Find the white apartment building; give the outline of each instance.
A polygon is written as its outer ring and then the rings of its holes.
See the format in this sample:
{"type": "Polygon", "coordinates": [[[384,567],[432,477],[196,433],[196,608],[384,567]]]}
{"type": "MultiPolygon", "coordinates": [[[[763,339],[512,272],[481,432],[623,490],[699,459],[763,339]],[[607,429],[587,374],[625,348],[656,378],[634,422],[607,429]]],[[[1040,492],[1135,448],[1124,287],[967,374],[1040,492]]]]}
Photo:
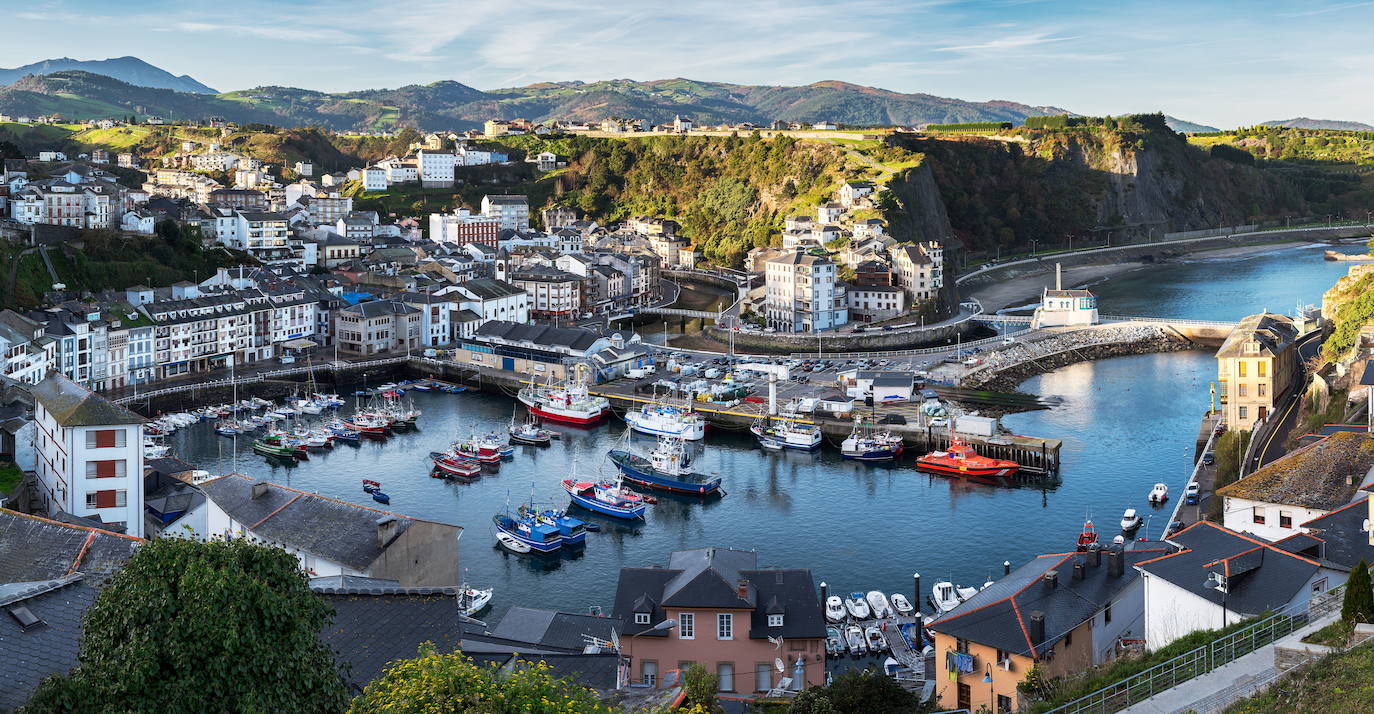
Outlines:
{"type": "Polygon", "coordinates": [[[498,243],[500,232],[504,227],[498,217],[482,214],[473,214],[468,209],[459,208],[448,214],[429,214],[429,239],[437,243],[450,243],[459,245],[474,243],[495,248],[498,243]]]}
{"type": "Polygon", "coordinates": [[[376,165],[366,167],[362,171],[362,181],[364,190],[369,191],[385,191],[388,187],[388,183],[387,170],[376,165]]]}
{"type": "Polygon", "coordinates": [[[25,384],[36,384],[44,378],[55,354],[54,341],[44,339],[44,326],[11,310],[0,311],[0,361],[0,374],[25,384]]]}
{"type": "Polygon", "coordinates": [[[98,520],[113,527],[121,527],[128,535],[142,537],[144,533],[142,417],[105,399],[58,373],[52,373],[31,389],[35,402],[33,435],[40,508],[51,517],[64,513],[98,520]]]}
{"type": "Polygon", "coordinates": [[[837,328],[848,322],[848,307],[844,284],[837,282],[836,265],[827,257],[796,251],[792,251],[766,262],[766,291],[765,314],[768,326],[783,332],[815,332],[837,328]]]}
{"type": "Polygon", "coordinates": [[[454,182],[454,176],[455,154],[451,152],[419,150],[416,154],[419,176],[422,186],[429,187],[452,187],[454,182]]]}
{"type": "Polygon", "coordinates": [[[521,195],[488,195],[483,197],[481,211],[483,215],[497,219],[502,230],[528,231],[530,226],[530,215],[528,197],[521,195]]]}
{"type": "Polygon", "coordinates": [[[483,323],[496,320],[525,324],[529,322],[529,296],[525,291],[505,281],[487,278],[480,278],[460,283],[451,289],[462,297],[458,304],[461,309],[470,310],[480,316],[483,323]]]}
{"type": "Polygon", "coordinates": [[[870,322],[884,320],[899,316],[906,312],[906,294],[898,287],[881,285],[850,285],[845,289],[850,319],[857,322],[870,322]]]}
{"type": "Polygon", "coordinates": [[[920,243],[906,243],[894,245],[889,250],[895,281],[906,293],[910,302],[926,301],[934,298],[943,285],[943,249],[940,243],[932,241],[920,243]]]}
{"type": "Polygon", "coordinates": [[[29,182],[11,200],[11,215],[16,221],[26,224],[41,224],[58,225],[79,228],[106,228],[117,227],[116,212],[118,200],[115,187],[102,183],[75,184],[60,180],[29,182]]]}

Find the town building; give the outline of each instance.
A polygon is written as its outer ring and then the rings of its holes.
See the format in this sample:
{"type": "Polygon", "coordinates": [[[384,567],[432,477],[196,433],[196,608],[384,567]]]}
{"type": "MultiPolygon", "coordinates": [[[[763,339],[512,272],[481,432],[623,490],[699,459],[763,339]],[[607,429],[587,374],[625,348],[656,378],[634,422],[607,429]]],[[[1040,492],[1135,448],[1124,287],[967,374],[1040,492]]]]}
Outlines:
{"type": "Polygon", "coordinates": [[[844,284],[837,281],[835,264],[828,257],[800,251],[791,251],[766,262],[766,290],[765,313],[768,327],[785,332],[817,332],[836,328],[848,323],[848,306],[844,284]]]}
{"type": "Polygon", "coordinates": [[[699,664],[718,677],[720,692],[750,696],[784,688],[791,692],[825,684],[825,624],[812,573],[806,569],[760,568],[756,552],[723,548],[702,548],[672,552],[666,567],[622,568],[617,585],[613,615],[624,623],[621,635],[634,681],[651,686],[662,684],[665,673],[699,664]],[[782,658],[785,672],[778,673],[773,660],[782,658]],[[778,650],[769,638],[785,642],[784,650],[778,650]],[[673,625],[662,630],[657,627],[671,619],[673,625]]]}
{"type": "Polygon", "coordinates": [[[299,559],[302,567],[310,577],[357,576],[395,580],[403,587],[446,587],[460,584],[458,542],[462,530],[459,526],[415,518],[342,501],[237,474],[230,474],[202,481],[196,485],[206,494],[208,509],[204,537],[246,537],[285,549],[299,559]]]}
{"type": "Polygon", "coordinates": [[[33,387],[35,472],[38,495],[37,508],[53,518],[66,514],[99,522],[106,528],[138,537],[143,535],[143,418],[95,393],[56,371],[33,387]]]}
{"type": "Polygon", "coordinates": [[[465,310],[470,310],[480,316],[482,322],[503,321],[523,324],[529,322],[529,295],[524,290],[504,281],[488,278],[479,278],[456,285],[453,289],[455,293],[460,296],[459,307],[465,310]]]}
{"type": "Polygon", "coordinates": [[[561,269],[539,265],[528,265],[505,275],[501,265],[498,261],[497,280],[506,280],[527,294],[530,317],[540,319],[570,318],[580,314],[583,308],[584,278],[561,269]]]}
{"type": "Polygon", "coordinates": [[[933,242],[895,244],[888,249],[895,282],[907,294],[909,303],[913,304],[934,299],[943,285],[943,244],[933,242]]]}
{"type": "Polygon", "coordinates": [[[1275,543],[1281,548],[1317,560],[1325,567],[1348,574],[1362,562],[1367,566],[1374,561],[1374,530],[1370,530],[1374,517],[1374,497],[1367,496],[1302,524],[1302,532],[1275,543]]]}
{"type": "Polygon", "coordinates": [[[482,200],[481,213],[485,216],[497,219],[502,230],[528,231],[530,227],[530,215],[528,197],[521,195],[485,195],[482,200]]]}
{"type": "Polygon", "coordinates": [[[900,316],[907,312],[904,291],[897,287],[886,285],[848,285],[844,287],[850,320],[856,322],[871,322],[885,320],[900,316]]]}
{"type": "Polygon", "coordinates": [[[375,300],[344,307],[337,312],[336,323],[336,340],[340,351],[361,355],[371,355],[394,351],[406,351],[420,348],[422,335],[422,316],[419,309],[397,300],[375,300]]]}
{"type": "Polygon", "coordinates": [[[468,209],[458,208],[450,214],[429,214],[429,239],[434,242],[461,245],[472,243],[497,248],[503,225],[500,218],[484,214],[473,214],[468,209]]]}
{"type": "Polygon", "coordinates": [[[1339,431],[1315,443],[1307,445],[1261,467],[1248,476],[1218,489],[1215,497],[1223,498],[1223,525],[1233,531],[1250,533],[1269,541],[1278,541],[1300,532],[1304,524],[1349,504],[1361,494],[1361,487],[1371,482],[1374,471],[1374,438],[1367,433],[1339,431]]]}
{"type": "Polygon", "coordinates": [[[874,190],[873,183],[866,181],[848,181],[841,185],[839,193],[840,201],[845,208],[852,208],[863,199],[872,195],[874,190]]]}
{"type": "Polygon", "coordinates": [[[576,210],[567,206],[559,205],[549,207],[544,209],[541,214],[545,231],[550,231],[567,226],[578,220],[576,210]]]}
{"type": "Polygon", "coordinates": [[[567,376],[569,363],[589,363],[598,353],[615,346],[616,340],[591,330],[575,327],[554,327],[542,325],[530,325],[504,321],[490,321],[482,324],[471,338],[463,341],[460,348],[453,353],[454,361],[471,366],[529,375],[541,379],[561,380],[567,376]]]}
{"type": "Polygon", "coordinates": [[[1291,318],[1267,312],[1248,316],[1240,320],[1217,352],[1219,390],[1223,408],[1223,420],[1232,430],[1250,430],[1256,422],[1266,420],[1280,401],[1298,382],[1297,330],[1291,318]]]}

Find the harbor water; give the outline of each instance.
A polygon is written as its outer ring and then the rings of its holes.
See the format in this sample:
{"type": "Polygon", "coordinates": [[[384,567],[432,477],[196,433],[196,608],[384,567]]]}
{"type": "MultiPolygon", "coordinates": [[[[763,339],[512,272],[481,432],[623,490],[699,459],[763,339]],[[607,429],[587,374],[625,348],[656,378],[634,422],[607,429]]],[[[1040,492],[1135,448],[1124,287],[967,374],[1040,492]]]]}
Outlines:
{"type": "MultiPolygon", "coordinates": [[[[661,496],[644,521],[631,527],[584,513],[585,519],[603,525],[579,552],[548,559],[509,554],[495,547],[490,516],[533,497],[544,504],[568,505],[559,482],[573,473],[583,477],[614,473],[604,454],[622,442],[623,423],[617,417],[596,428],[553,427],[564,437],[547,448],[518,446],[514,457],[467,485],[431,478],[427,454],[471,433],[503,432],[513,413],[514,399],[492,394],[413,393],[423,414],[418,432],[333,449],[289,468],[252,453],[249,439],[218,437],[206,422],[173,435],[173,454],[213,473],[237,471],[304,490],[375,506],[360,488],[362,478],[381,481],[395,512],[462,525],[459,556],[469,584],[496,587],[492,619],[512,605],[583,611],[594,605],[610,610],[619,569],[666,564],[670,550],[710,545],[755,549],[763,566],[808,567],[835,592],[876,589],[910,593],[913,572],[922,574],[921,601],[937,579],[975,585],[1001,574],[1004,559],[1017,566],[1037,554],[1070,550],[1085,516],[1092,516],[1104,537],[1115,535],[1123,508],[1155,515],[1147,535],[1157,537],[1169,510],[1153,512],[1145,498],[1153,482],[1164,481],[1177,495],[1189,470],[1193,440],[1216,368],[1209,353],[1188,352],[1116,358],[1066,367],[1026,381],[1024,391],[1063,396],[1061,408],[1006,416],[1003,423],[1015,433],[1063,439],[1061,481],[999,488],[915,472],[910,450],[897,466],[844,462],[832,444],[818,454],[764,452],[745,431],[711,430],[705,442],[692,445],[698,471],[721,475],[727,495],[706,501],[661,496]]],[[[1296,303],[1314,303],[1348,265],[1322,261],[1321,248],[1301,248],[1227,261],[1206,261],[1150,267],[1095,287],[1103,314],[1155,315],[1199,319],[1234,319],[1263,308],[1288,313],[1296,303]]],[[[648,450],[653,440],[631,436],[631,444],[648,450]]]]}

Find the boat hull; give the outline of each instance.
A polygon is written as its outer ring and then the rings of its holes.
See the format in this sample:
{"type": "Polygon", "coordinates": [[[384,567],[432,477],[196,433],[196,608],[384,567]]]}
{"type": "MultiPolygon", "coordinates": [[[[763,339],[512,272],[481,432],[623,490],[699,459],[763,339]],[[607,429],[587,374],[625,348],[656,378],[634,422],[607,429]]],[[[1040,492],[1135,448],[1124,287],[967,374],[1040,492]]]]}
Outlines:
{"type": "Polygon", "coordinates": [[[921,470],[945,475],[978,478],[992,478],[1009,477],[1015,475],[1020,468],[1016,466],[971,467],[958,466],[941,462],[929,461],[925,459],[917,459],[916,464],[917,468],[921,470]]]}
{"type": "Polygon", "coordinates": [[[893,448],[878,448],[868,449],[861,451],[856,450],[852,451],[841,451],[842,457],[849,460],[872,462],[879,462],[892,461],[900,457],[903,451],[903,447],[899,445],[893,448]]]}
{"type": "Polygon", "coordinates": [[[777,449],[789,449],[803,451],[813,451],[821,447],[821,439],[815,437],[807,438],[800,435],[796,438],[784,438],[769,434],[762,428],[755,426],[750,430],[766,448],[777,449]]]}
{"type": "Polygon", "coordinates": [[[709,495],[719,492],[720,479],[709,479],[701,481],[692,481],[680,479],[656,470],[646,462],[640,463],[642,459],[636,459],[630,454],[619,450],[610,452],[610,458],[627,480],[647,488],[692,495],[709,495]]]}
{"type": "Polygon", "coordinates": [[[698,441],[705,438],[706,426],[704,422],[680,425],[677,429],[669,428],[646,419],[640,413],[630,412],[625,415],[626,422],[632,430],[638,433],[654,436],[668,436],[680,438],[689,441],[698,441]]]}
{"type": "Polygon", "coordinates": [[[631,506],[619,506],[603,502],[572,487],[565,485],[564,488],[568,493],[572,502],[583,508],[596,513],[613,517],[633,520],[642,519],[648,507],[642,503],[631,506]]]}

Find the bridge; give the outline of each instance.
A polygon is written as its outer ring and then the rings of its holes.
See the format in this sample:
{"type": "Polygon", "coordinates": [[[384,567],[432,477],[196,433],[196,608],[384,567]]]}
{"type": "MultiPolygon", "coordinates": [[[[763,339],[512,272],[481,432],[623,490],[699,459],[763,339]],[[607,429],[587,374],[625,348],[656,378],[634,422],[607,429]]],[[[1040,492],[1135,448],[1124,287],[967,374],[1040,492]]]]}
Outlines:
{"type": "Polygon", "coordinates": [[[675,308],[661,307],[646,307],[639,310],[640,313],[656,314],[668,316],[708,319],[719,321],[722,313],[714,311],[705,311],[675,308]]]}

